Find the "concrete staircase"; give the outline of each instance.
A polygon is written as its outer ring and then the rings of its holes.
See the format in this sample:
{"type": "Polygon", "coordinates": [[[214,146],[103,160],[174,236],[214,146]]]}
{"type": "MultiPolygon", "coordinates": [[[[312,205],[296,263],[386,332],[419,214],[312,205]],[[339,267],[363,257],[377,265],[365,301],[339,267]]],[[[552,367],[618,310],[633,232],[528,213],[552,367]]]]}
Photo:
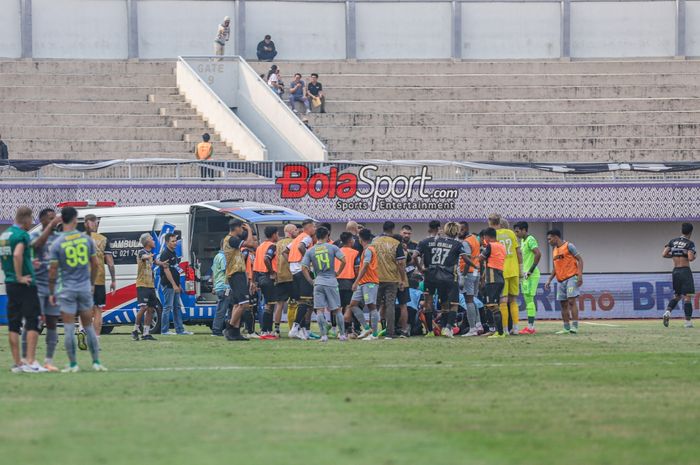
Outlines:
{"type": "Polygon", "coordinates": [[[220,140],[218,136],[178,93],[174,71],[175,62],[77,61],[0,61],[0,132],[9,149],[11,159],[62,159],[169,158],[193,159],[193,148],[205,131],[211,133],[216,159],[238,159],[238,154],[220,140]]]}
{"type": "MultiPolygon", "coordinates": [[[[700,142],[700,61],[659,60],[653,61],[549,62],[458,62],[450,61],[408,62],[278,62],[286,84],[294,72],[301,72],[306,80],[311,72],[319,72],[327,97],[327,114],[313,114],[309,120],[314,130],[327,145],[331,159],[422,159],[531,162],[573,162],[676,161],[696,159],[695,152],[700,142]]],[[[259,73],[266,72],[269,63],[251,63],[259,73]]]]}

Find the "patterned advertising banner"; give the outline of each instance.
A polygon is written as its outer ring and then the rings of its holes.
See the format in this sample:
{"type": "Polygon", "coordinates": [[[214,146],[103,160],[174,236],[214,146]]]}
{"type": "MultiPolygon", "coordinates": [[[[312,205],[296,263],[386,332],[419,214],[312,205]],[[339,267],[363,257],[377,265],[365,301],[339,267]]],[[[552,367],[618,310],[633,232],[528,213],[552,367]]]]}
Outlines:
{"type": "MultiPolygon", "coordinates": [[[[653,273],[625,274],[618,273],[604,274],[584,274],[584,283],[581,289],[581,296],[579,300],[580,319],[621,319],[660,318],[673,294],[671,277],[670,273],[653,273]]],[[[546,278],[543,274],[536,299],[538,318],[545,319],[560,319],[560,305],[555,301],[556,291],[556,279],[548,292],[543,289],[546,278]]],[[[682,317],[684,312],[680,303],[674,313],[674,317],[682,317]]],[[[693,308],[697,310],[699,306],[700,294],[696,294],[693,299],[693,308]]],[[[526,311],[521,303],[521,319],[526,318],[526,311]]]]}

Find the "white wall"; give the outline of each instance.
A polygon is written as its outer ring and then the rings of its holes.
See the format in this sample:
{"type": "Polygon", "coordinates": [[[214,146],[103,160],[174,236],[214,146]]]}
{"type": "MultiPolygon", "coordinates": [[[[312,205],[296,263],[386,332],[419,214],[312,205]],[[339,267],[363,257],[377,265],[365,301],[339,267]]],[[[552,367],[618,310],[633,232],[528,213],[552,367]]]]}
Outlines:
{"type": "Polygon", "coordinates": [[[16,58],[21,56],[21,33],[20,28],[21,24],[20,9],[20,0],[0,0],[0,36],[0,57],[16,58]]]}
{"type": "Polygon", "coordinates": [[[700,56],[700,1],[686,1],[686,56],[700,56]]]}
{"type": "Polygon", "coordinates": [[[462,57],[466,59],[481,59],[492,58],[496,59],[559,58],[561,37],[560,30],[560,5],[555,3],[462,3],[462,57]]]}
{"type": "Polygon", "coordinates": [[[32,7],[33,51],[34,57],[43,58],[123,59],[128,57],[127,8],[125,0],[33,0],[32,7]]]}
{"type": "Polygon", "coordinates": [[[571,7],[571,57],[636,57],[673,56],[675,52],[675,2],[668,1],[660,2],[572,2],[571,7]]]}
{"type": "Polygon", "coordinates": [[[377,2],[356,4],[357,38],[357,58],[362,59],[401,58],[449,58],[451,54],[452,23],[451,18],[451,3],[406,3],[396,4],[377,2]]]}
{"type": "Polygon", "coordinates": [[[214,54],[214,39],[219,25],[225,16],[231,17],[231,36],[225,50],[226,55],[235,55],[235,3],[230,1],[159,0],[153,1],[138,1],[139,45],[139,55],[144,58],[171,58],[183,55],[207,55],[214,54]]]}
{"type": "Polygon", "coordinates": [[[345,31],[345,3],[285,2],[255,1],[246,1],[245,12],[245,57],[249,59],[257,59],[256,54],[257,45],[267,34],[271,35],[278,52],[276,59],[284,60],[307,59],[344,59],[346,54],[345,31]]]}

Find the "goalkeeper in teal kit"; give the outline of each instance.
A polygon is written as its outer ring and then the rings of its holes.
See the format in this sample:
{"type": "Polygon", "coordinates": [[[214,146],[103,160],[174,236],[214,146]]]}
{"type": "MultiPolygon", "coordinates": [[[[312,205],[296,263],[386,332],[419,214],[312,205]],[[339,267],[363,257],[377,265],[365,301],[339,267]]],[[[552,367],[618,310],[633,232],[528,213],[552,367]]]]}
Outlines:
{"type": "Polygon", "coordinates": [[[526,307],[528,320],[528,326],[522,329],[518,334],[535,334],[535,327],[534,327],[536,312],[535,298],[540,280],[540,272],[538,268],[538,264],[541,258],[541,253],[539,249],[538,243],[534,236],[530,235],[528,231],[529,226],[527,222],[519,222],[514,225],[514,231],[516,235],[520,240],[523,263],[523,271],[525,275],[521,282],[521,288],[526,307]]]}

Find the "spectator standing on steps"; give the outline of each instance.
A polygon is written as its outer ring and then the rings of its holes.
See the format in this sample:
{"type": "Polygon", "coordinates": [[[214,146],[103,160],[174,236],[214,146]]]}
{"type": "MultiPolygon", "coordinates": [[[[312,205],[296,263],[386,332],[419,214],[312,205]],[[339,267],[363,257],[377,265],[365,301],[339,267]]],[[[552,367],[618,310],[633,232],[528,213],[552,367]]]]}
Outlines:
{"type": "Polygon", "coordinates": [[[271,39],[271,35],[266,35],[263,40],[258,43],[257,48],[257,57],[259,61],[266,61],[270,62],[274,59],[277,54],[276,48],[274,43],[271,39]]]}
{"type": "MultiPolygon", "coordinates": [[[[210,135],[206,133],[202,135],[202,142],[198,143],[195,149],[195,156],[198,161],[207,161],[212,158],[213,152],[213,146],[210,140],[210,135]]],[[[201,176],[203,179],[208,178],[213,178],[214,173],[212,169],[205,166],[201,166],[201,176]]]]}
{"type": "Polygon", "coordinates": [[[311,76],[310,81],[307,87],[307,96],[313,103],[313,107],[315,108],[320,106],[320,113],[325,113],[325,97],[322,84],[318,80],[318,73],[312,73],[311,76]]]}
{"type": "Polygon", "coordinates": [[[228,41],[230,37],[230,17],[226,16],[223,21],[218,27],[217,33],[214,41],[215,55],[220,56],[224,55],[225,46],[228,41]]]}
{"type": "Polygon", "coordinates": [[[306,114],[311,113],[310,107],[309,100],[306,96],[306,91],[305,82],[300,78],[302,77],[300,73],[296,73],[294,76],[294,79],[290,85],[289,94],[289,104],[294,113],[298,113],[295,107],[295,102],[299,101],[303,102],[306,109],[306,114]]]}

